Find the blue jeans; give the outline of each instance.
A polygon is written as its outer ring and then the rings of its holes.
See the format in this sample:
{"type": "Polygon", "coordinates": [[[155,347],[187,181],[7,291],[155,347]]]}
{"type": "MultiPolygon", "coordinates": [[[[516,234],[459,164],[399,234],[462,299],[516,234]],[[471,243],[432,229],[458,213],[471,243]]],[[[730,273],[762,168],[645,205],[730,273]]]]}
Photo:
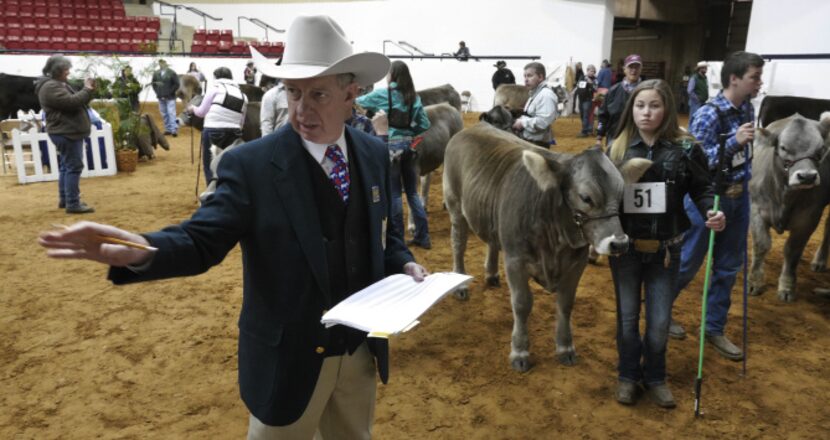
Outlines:
{"type": "Polygon", "coordinates": [[[591,119],[591,113],[593,106],[592,100],[580,101],[580,109],[582,124],[582,129],[580,133],[590,135],[593,133],[593,125],[591,119]]]}
{"type": "Polygon", "coordinates": [[[79,188],[80,176],[84,168],[83,160],[84,140],[73,140],[61,135],[49,135],[52,142],[54,144],[59,155],[58,159],[59,175],[58,183],[59,187],[59,201],[67,207],[77,207],[80,203],[80,190],[79,188]]]}
{"type": "Polygon", "coordinates": [[[689,130],[691,128],[694,117],[694,113],[703,105],[695,99],[690,98],[689,101],[689,122],[688,126],[689,130]]]}
{"type": "Polygon", "coordinates": [[[175,98],[171,99],[159,98],[159,108],[164,123],[165,131],[171,133],[177,133],[178,128],[176,122],[176,102],[175,98]]]}
{"type": "MultiPolygon", "coordinates": [[[[725,197],[720,198],[720,210],[726,215],[726,229],[716,234],[713,252],[713,259],[707,303],[707,313],[705,330],[707,334],[715,336],[723,335],[731,302],[730,297],[737,273],[743,262],[743,253],[746,249],[750,202],[748,193],[744,192],[740,197],[733,199],[725,197]]],[[[678,276],[677,295],[684,289],[695,276],[704,260],[708,249],[709,230],[705,227],[703,219],[693,202],[686,195],[684,202],[686,213],[692,224],[684,238],[681,256],[680,271],[678,276]]]]}
{"type": "Polygon", "coordinates": [[[408,149],[401,154],[400,158],[393,160],[391,167],[392,212],[391,219],[392,227],[397,228],[403,238],[405,230],[403,222],[402,193],[402,184],[405,192],[410,210],[415,226],[415,232],[413,240],[424,245],[430,243],[427,216],[420,197],[417,192],[419,177],[415,171],[416,153],[408,149]]]}
{"type": "Polygon", "coordinates": [[[666,368],[666,350],[674,291],[680,261],[680,244],[652,253],[637,252],[632,248],[621,256],[609,258],[616,295],[617,323],[618,372],[620,380],[649,385],[665,384],[666,368]],[[640,304],[643,289],[645,293],[645,334],[641,337],[639,333],[640,304]],[[667,268],[664,264],[667,251],[670,255],[670,261],[667,268]]]}

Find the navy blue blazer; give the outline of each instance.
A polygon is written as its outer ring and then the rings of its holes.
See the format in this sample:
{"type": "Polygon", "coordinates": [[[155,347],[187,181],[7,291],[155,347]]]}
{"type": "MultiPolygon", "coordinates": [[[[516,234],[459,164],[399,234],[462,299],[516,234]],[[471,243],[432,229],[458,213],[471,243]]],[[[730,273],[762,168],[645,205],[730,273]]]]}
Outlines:
{"type": "MultiPolygon", "coordinates": [[[[282,426],[296,421],[306,408],[316,383],[325,353],[320,353],[330,334],[320,323],[322,313],[333,306],[324,244],[304,147],[298,134],[288,125],[276,132],[227,152],[219,163],[217,191],[188,221],[144,236],[159,250],[146,271],[135,273],[125,268],[111,268],[109,278],[117,284],[201,274],[220,262],[237,243],[241,245],[243,261],[243,300],[239,322],[239,380],[241,397],[252,414],[267,425],[282,426]]],[[[391,204],[388,148],[378,139],[346,126],[346,140],[354,155],[348,159],[359,169],[368,206],[371,277],[376,281],[389,274],[401,272],[404,264],[414,260],[395,227],[385,227],[390,214],[391,204]]],[[[369,338],[369,345],[385,383],[388,374],[386,341],[369,338]]]]}

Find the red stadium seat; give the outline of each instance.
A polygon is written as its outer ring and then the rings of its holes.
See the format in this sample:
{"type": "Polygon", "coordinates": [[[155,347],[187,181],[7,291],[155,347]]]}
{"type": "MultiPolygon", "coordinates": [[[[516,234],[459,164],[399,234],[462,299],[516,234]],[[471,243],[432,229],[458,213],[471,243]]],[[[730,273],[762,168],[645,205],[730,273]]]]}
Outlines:
{"type": "Polygon", "coordinates": [[[87,12],[87,18],[90,20],[94,21],[98,21],[101,19],[99,11],[96,9],[88,9],[87,12]]]}
{"type": "Polygon", "coordinates": [[[62,25],[61,19],[57,17],[51,17],[47,19],[47,24],[48,22],[49,26],[54,28],[57,27],[61,27],[62,25]]]}
{"type": "Polygon", "coordinates": [[[65,39],[66,35],[66,31],[62,29],[53,29],[50,34],[51,39],[53,40],[62,41],[65,39]]]}
{"type": "Polygon", "coordinates": [[[16,22],[11,22],[5,23],[5,27],[8,29],[21,29],[22,27],[21,23],[14,21],[16,22]]]}
{"type": "Polygon", "coordinates": [[[113,17],[112,12],[109,10],[101,10],[100,13],[100,20],[105,21],[109,22],[113,17]]]}
{"type": "Polygon", "coordinates": [[[191,52],[194,53],[204,53],[205,49],[205,47],[203,43],[198,43],[194,42],[191,47],[191,52]]]}
{"type": "Polygon", "coordinates": [[[149,22],[149,27],[153,28],[154,30],[159,31],[160,27],[160,18],[158,17],[151,17],[151,19],[149,22]]]}
{"type": "Polygon", "coordinates": [[[106,27],[106,31],[105,35],[107,39],[118,39],[120,31],[118,27],[110,26],[106,27]]]}
{"type": "Polygon", "coordinates": [[[231,30],[221,30],[220,33],[220,41],[223,41],[228,42],[232,44],[233,42],[233,35],[231,30]]]}
{"type": "Polygon", "coordinates": [[[23,37],[29,37],[33,38],[33,39],[37,37],[38,32],[36,28],[24,28],[23,30],[22,28],[23,37]]]}
{"type": "Polygon", "coordinates": [[[144,35],[144,39],[148,41],[154,41],[154,42],[158,40],[158,36],[157,32],[151,29],[147,30],[145,30],[144,35]]]}
{"type": "Polygon", "coordinates": [[[207,38],[209,41],[213,41],[218,42],[220,39],[220,32],[219,30],[211,29],[213,30],[208,30],[207,34],[207,38]]]}
{"type": "Polygon", "coordinates": [[[51,41],[47,39],[42,39],[44,40],[38,40],[36,44],[37,44],[37,49],[46,51],[51,49],[51,41]]]}
{"type": "Polygon", "coordinates": [[[43,6],[36,6],[34,12],[34,17],[41,17],[45,18],[47,15],[47,8],[44,4],[43,6]]]}
{"type": "Polygon", "coordinates": [[[243,41],[236,41],[233,45],[232,44],[231,53],[238,54],[243,54],[247,53],[247,46],[245,42],[243,41]]]}
{"type": "Polygon", "coordinates": [[[218,43],[216,41],[208,40],[204,43],[205,50],[204,48],[204,53],[208,53],[213,54],[217,52],[217,47],[218,43]]]}
{"type": "Polygon", "coordinates": [[[225,41],[220,41],[217,46],[217,50],[220,52],[228,53],[230,52],[232,47],[232,43],[225,41]]]}
{"type": "Polygon", "coordinates": [[[71,28],[75,28],[77,27],[77,23],[75,19],[71,18],[70,18],[65,17],[61,18],[61,25],[67,29],[71,28]]]}
{"type": "Polygon", "coordinates": [[[105,46],[107,51],[112,52],[117,52],[119,44],[117,39],[107,39],[105,42],[105,46]]]}

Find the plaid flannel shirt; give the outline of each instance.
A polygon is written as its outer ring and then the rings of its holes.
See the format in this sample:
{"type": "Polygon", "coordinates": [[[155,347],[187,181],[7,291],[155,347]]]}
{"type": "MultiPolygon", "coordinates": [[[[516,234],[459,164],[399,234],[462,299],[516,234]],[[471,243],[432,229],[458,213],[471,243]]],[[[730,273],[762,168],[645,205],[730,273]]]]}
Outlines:
{"type": "MultiPolygon", "coordinates": [[[[735,134],[738,128],[746,122],[753,122],[755,118],[753,106],[749,100],[744,101],[740,108],[736,108],[729,100],[724,97],[722,91],[710,101],[709,105],[704,105],[695,113],[693,122],[690,128],[691,134],[700,141],[708,160],[709,169],[713,171],[717,168],[719,143],[718,135],[722,133],[729,134],[726,144],[725,158],[726,163],[730,163],[734,154],[742,151],[745,147],[738,144],[735,134]],[[727,127],[721,127],[721,119],[712,105],[716,106],[723,115],[723,121],[727,127]]],[[[751,163],[749,164],[749,176],[746,175],[745,167],[741,166],[731,170],[726,177],[726,183],[738,183],[751,178],[751,163]]],[[[747,147],[752,147],[748,143],[747,147]]]]}

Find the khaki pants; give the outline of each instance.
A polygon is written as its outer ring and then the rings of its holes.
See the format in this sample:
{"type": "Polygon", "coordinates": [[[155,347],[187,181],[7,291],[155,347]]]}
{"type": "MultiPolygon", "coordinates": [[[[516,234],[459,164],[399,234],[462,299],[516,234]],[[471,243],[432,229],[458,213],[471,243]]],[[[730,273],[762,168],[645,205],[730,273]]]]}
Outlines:
{"type": "Polygon", "coordinates": [[[375,406],[376,386],[374,361],[364,341],[353,354],[324,358],[318,380],[307,408],[300,418],[292,424],[278,427],[266,425],[250,414],[247,440],[319,439],[370,439],[375,406]]]}

